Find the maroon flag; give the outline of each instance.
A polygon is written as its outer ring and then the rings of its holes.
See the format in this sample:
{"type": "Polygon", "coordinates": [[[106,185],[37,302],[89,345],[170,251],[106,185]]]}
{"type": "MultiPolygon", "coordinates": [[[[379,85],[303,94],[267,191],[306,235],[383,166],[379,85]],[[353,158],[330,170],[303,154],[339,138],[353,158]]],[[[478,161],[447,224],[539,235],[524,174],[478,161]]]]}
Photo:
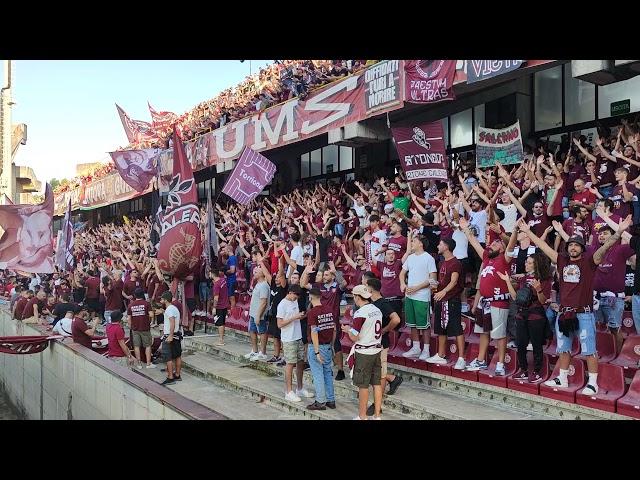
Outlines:
{"type": "Polygon", "coordinates": [[[226,194],[239,203],[245,205],[252,201],[271,181],[276,170],[276,166],[264,156],[254,151],[250,147],[246,147],[240,157],[236,166],[224,185],[222,192],[226,194]]]}
{"type": "Polygon", "coordinates": [[[8,205],[0,206],[0,269],[14,269],[32,273],[54,273],[52,223],[54,200],[51,186],[47,183],[44,203],[37,205],[8,205]]]}
{"type": "Polygon", "coordinates": [[[157,256],[160,268],[164,273],[172,275],[177,279],[181,280],[193,273],[197,273],[199,263],[202,252],[202,243],[200,229],[200,214],[197,202],[197,192],[192,169],[187,160],[183,143],[179,138],[174,127],[173,142],[173,176],[168,194],[168,203],[165,211],[161,218],[161,231],[159,247],[157,256]]]}
{"type": "Polygon", "coordinates": [[[134,127],[130,118],[123,109],[116,104],[117,110],[128,140],[131,144],[135,139],[135,131],[134,127]]]}
{"type": "Polygon", "coordinates": [[[453,84],[456,70],[456,60],[409,60],[405,62],[405,101],[412,103],[432,103],[447,100],[454,100],[453,84]]]}
{"type": "Polygon", "coordinates": [[[406,175],[408,181],[427,179],[447,180],[446,148],[444,144],[442,122],[436,122],[423,124],[412,127],[395,127],[391,129],[402,167],[406,175]]]}
{"type": "Polygon", "coordinates": [[[116,168],[125,182],[134,189],[139,192],[145,191],[151,180],[157,173],[157,166],[155,159],[159,152],[157,149],[146,149],[142,150],[134,150],[110,152],[116,168]]]}
{"type": "Polygon", "coordinates": [[[60,244],[56,247],[59,249],[56,253],[56,265],[63,271],[71,271],[74,267],[74,259],[73,255],[74,243],[74,232],[71,217],[72,206],[71,197],[69,197],[68,207],[65,215],[61,231],[61,237],[60,244]]]}
{"type": "Polygon", "coordinates": [[[179,117],[174,113],[166,111],[162,111],[158,112],[148,103],[148,107],[151,115],[153,127],[156,131],[161,131],[166,129],[172,125],[179,117]]]}

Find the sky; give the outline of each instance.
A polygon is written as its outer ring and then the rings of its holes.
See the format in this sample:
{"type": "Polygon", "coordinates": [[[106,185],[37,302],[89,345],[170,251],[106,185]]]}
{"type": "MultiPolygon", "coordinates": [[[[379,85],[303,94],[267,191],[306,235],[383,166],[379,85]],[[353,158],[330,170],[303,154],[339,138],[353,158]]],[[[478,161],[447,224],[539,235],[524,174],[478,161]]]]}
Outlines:
{"type": "Polygon", "coordinates": [[[14,60],[13,65],[13,99],[12,124],[27,123],[27,145],[21,145],[14,160],[16,164],[33,167],[38,179],[44,183],[52,178],[70,178],[75,176],[75,164],[110,160],[108,152],[127,145],[127,139],[116,109],[115,102],[133,119],[151,122],[147,101],[158,111],[170,111],[179,115],[203,101],[211,98],[224,89],[237,85],[249,74],[250,62],[253,73],[272,60],[246,60],[243,64],[238,60],[166,61],[134,60],[120,61],[107,60],[91,61],[28,61],[14,60]]]}

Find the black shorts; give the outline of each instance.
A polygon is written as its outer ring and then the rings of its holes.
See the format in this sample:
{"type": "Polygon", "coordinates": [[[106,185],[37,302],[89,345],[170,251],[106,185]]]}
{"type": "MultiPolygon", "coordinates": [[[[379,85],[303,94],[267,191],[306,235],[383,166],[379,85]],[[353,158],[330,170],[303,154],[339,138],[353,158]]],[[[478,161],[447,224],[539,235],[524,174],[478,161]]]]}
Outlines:
{"type": "Polygon", "coordinates": [[[336,337],[334,343],[334,353],[338,353],[342,352],[342,343],[341,345],[340,337],[342,334],[341,330],[339,325],[336,325],[337,331],[341,333],[336,333],[336,337]]]}
{"type": "Polygon", "coordinates": [[[181,341],[174,336],[172,342],[163,341],[161,351],[162,351],[163,361],[167,362],[181,357],[182,352],[181,341]]]}
{"type": "Polygon", "coordinates": [[[216,309],[215,318],[215,326],[224,326],[225,324],[228,309],[216,309]]]}
{"type": "Polygon", "coordinates": [[[441,320],[442,304],[444,302],[438,302],[434,303],[434,320],[433,325],[435,334],[440,335],[445,335],[449,337],[453,337],[463,335],[463,330],[461,322],[461,303],[459,298],[452,298],[447,301],[448,313],[448,322],[446,328],[443,328],[441,320]]]}
{"type": "Polygon", "coordinates": [[[272,337],[278,339],[282,338],[281,337],[281,331],[279,327],[277,325],[277,320],[275,316],[271,315],[268,316],[267,334],[272,337]]]}
{"type": "Polygon", "coordinates": [[[196,307],[196,302],[195,298],[190,298],[186,299],[186,304],[188,309],[190,313],[193,313],[195,311],[196,307]]]}
{"type": "Polygon", "coordinates": [[[308,344],[307,331],[308,323],[306,318],[300,320],[301,331],[302,337],[302,342],[305,346],[306,345],[308,344]]]}
{"type": "Polygon", "coordinates": [[[470,262],[468,257],[466,258],[460,259],[463,269],[463,275],[465,275],[465,277],[467,273],[471,272],[471,267],[470,262]]]}
{"type": "Polygon", "coordinates": [[[73,301],[76,303],[80,303],[84,300],[85,292],[85,288],[74,288],[73,293],[73,301]]]}

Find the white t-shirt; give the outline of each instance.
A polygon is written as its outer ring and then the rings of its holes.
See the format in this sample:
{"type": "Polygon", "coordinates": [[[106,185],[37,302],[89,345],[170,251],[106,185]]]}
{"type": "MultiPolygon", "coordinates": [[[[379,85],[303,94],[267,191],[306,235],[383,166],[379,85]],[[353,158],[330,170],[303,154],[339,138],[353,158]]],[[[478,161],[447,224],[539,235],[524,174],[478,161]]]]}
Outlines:
{"type": "Polygon", "coordinates": [[[364,205],[360,206],[359,206],[356,204],[352,207],[355,211],[357,216],[359,217],[361,221],[366,217],[366,210],[364,205]]]}
{"type": "Polygon", "coordinates": [[[354,319],[353,328],[359,331],[359,340],[355,343],[366,346],[371,345],[372,347],[364,349],[359,348],[355,351],[361,354],[373,355],[381,351],[382,347],[373,347],[375,345],[381,345],[382,315],[381,311],[374,304],[370,303],[363,306],[353,313],[354,319]]]}
{"type": "Polygon", "coordinates": [[[377,253],[387,242],[387,234],[385,230],[380,229],[373,233],[372,232],[371,245],[371,253],[373,262],[380,261],[384,261],[384,253],[377,253]]]}
{"type": "Polygon", "coordinates": [[[481,243],[486,243],[486,233],[487,215],[487,211],[483,209],[477,212],[470,211],[469,216],[470,218],[469,223],[477,229],[478,233],[477,239],[481,243]]]}
{"type": "Polygon", "coordinates": [[[513,204],[508,205],[498,204],[497,208],[503,211],[506,217],[501,221],[500,220],[500,225],[504,228],[507,233],[512,233],[516,225],[518,212],[517,207],[513,204]]]}
{"type": "Polygon", "coordinates": [[[72,337],[72,328],[73,318],[67,318],[66,316],[59,320],[56,324],[51,332],[68,337],[72,337]]]}
{"type": "Polygon", "coordinates": [[[175,324],[174,333],[179,331],[180,323],[180,312],[175,306],[171,304],[166,309],[164,313],[164,317],[163,332],[165,335],[169,335],[171,333],[170,328],[170,317],[175,317],[175,324]]]}
{"type": "MultiPolygon", "coordinates": [[[[286,320],[299,313],[298,302],[289,300],[285,297],[279,302],[277,309],[276,317],[286,320]]],[[[300,320],[295,320],[282,328],[281,329],[281,341],[286,342],[291,342],[302,338],[301,326],[300,325],[300,320]]]]}
{"type": "MultiPolygon", "coordinates": [[[[408,271],[407,287],[415,286],[425,282],[430,278],[430,274],[437,272],[435,260],[429,253],[425,252],[420,255],[414,254],[409,255],[402,268],[408,271]]],[[[420,290],[410,295],[405,296],[414,300],[429,302],[431,295],[431,291],[428,287],[420,290]]]]}
{"type": "Polygon", "coordinates": [[[460,260],[464,259],[468,257],[468,240],[466,236],[462,231],[458,229],[454,229],[452,239],[456,242],[456,246],[453,252],[452,252],[456,258],[460,260]]]}
{"type": "MultiPolygon", "coordinates": [[[[291,251],[290,258],[295,261],[297,266],[304,266],[304,250],[300,245],[296,245],[291,251]]],[[[293,272],[293,268],[289,265],[287,273],[288,278],[293,272]]]]}

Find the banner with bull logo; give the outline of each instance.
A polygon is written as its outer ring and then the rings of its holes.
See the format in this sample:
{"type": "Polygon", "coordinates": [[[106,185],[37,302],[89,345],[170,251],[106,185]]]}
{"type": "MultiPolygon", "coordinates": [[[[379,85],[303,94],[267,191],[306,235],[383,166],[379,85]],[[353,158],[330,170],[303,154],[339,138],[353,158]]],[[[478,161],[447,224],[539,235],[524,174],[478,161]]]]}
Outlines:
{"type": "Polygon", "coordinates": [[[444,141],[442,122],[436,122],[423,124],[412,127],[395,127],[391,129],[401,165],[406,175],[408,181],[427,179],[435,179],[444,180],[448,179],[447,172],[446,149],[444,141]]]}

